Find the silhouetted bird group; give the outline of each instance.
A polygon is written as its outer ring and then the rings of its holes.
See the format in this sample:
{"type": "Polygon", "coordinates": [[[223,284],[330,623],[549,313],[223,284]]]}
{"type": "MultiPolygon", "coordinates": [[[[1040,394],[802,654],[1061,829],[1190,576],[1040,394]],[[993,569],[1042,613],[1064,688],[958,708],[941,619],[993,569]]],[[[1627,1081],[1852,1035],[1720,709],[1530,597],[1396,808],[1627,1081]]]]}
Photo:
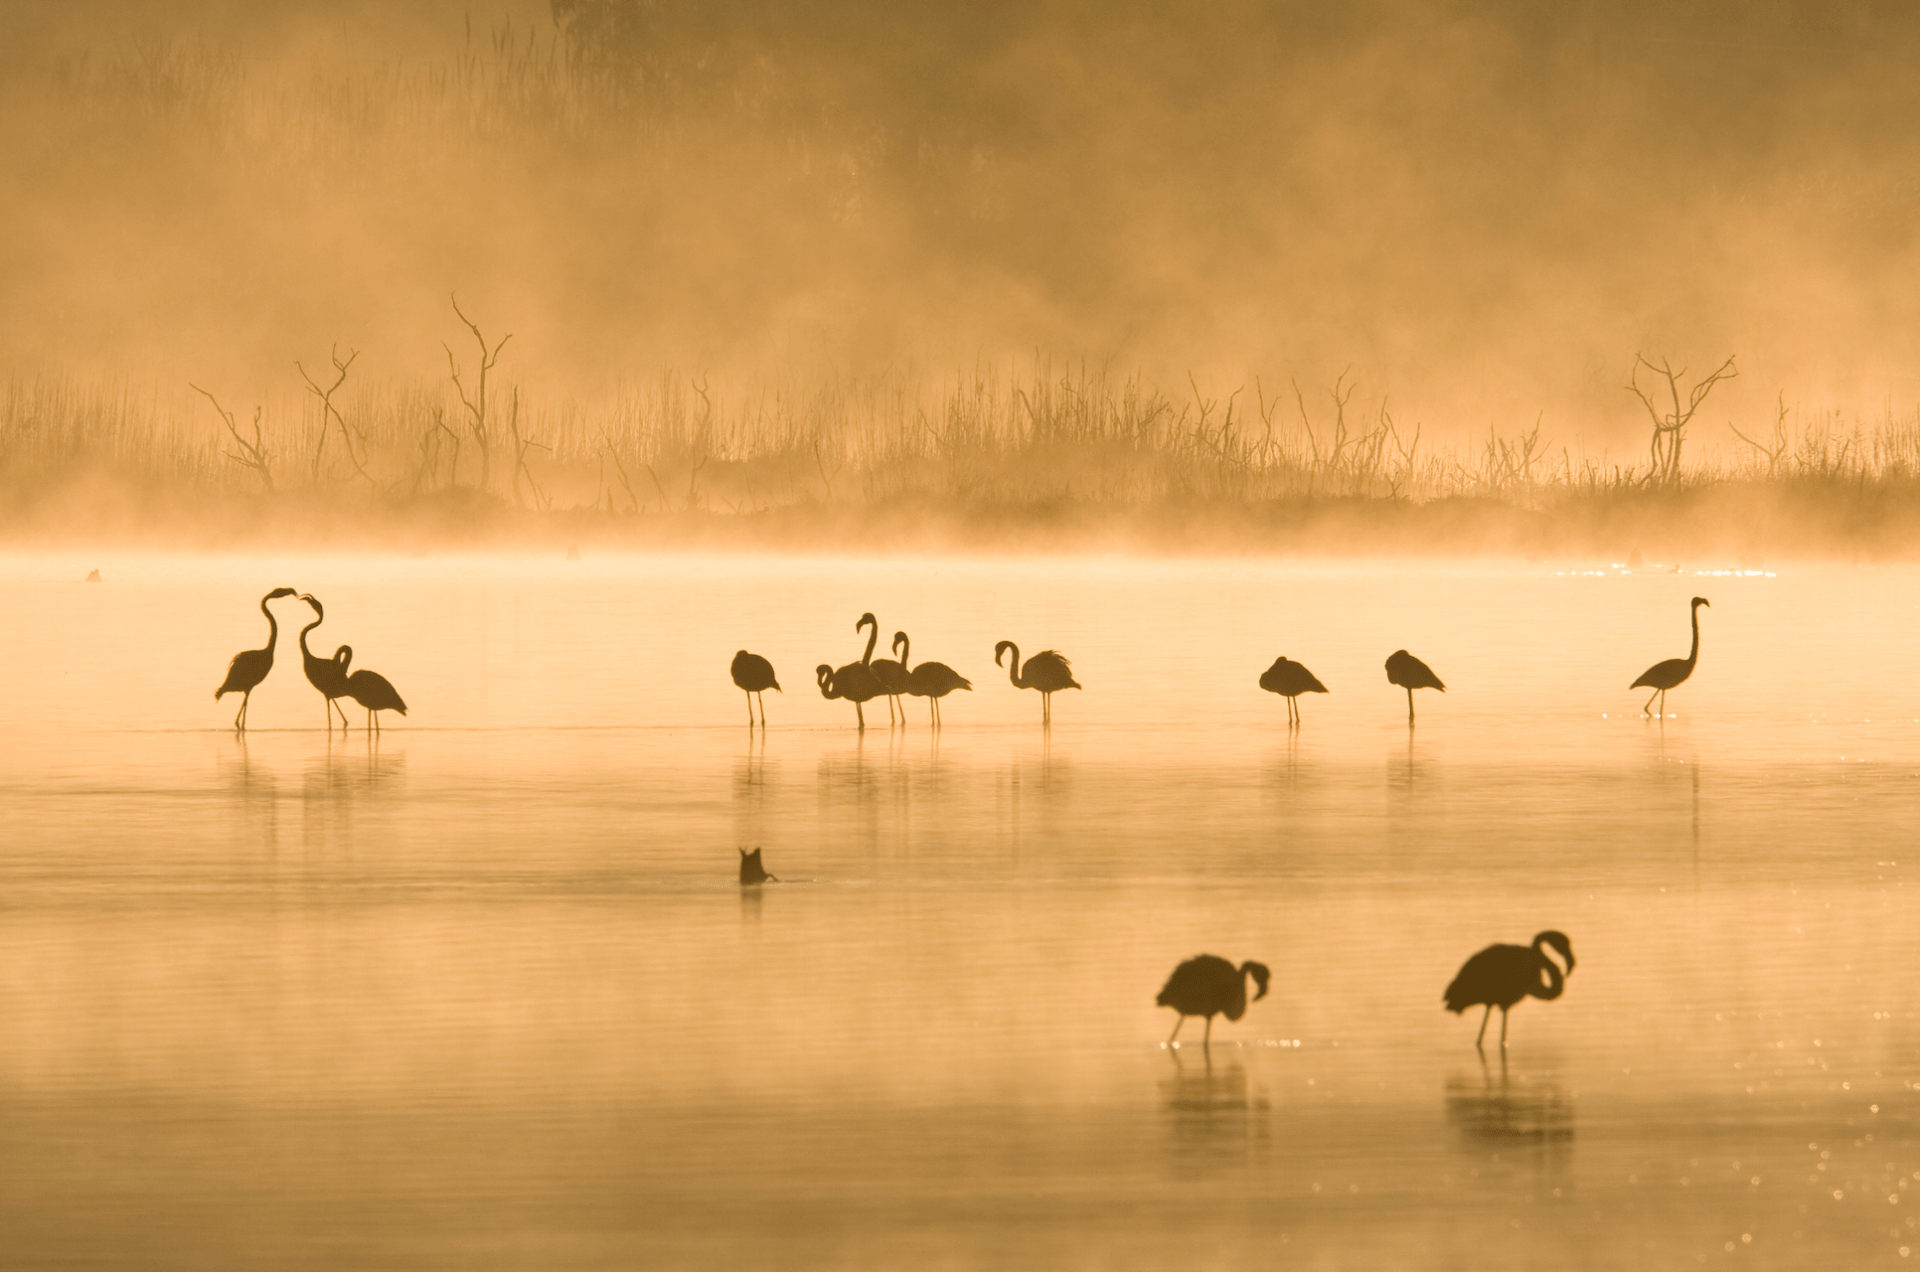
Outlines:
{"type": "MultiPolygon", "coordinates": [[[[299,643],[307,679],[322,695],[327,709],[327,729],[331,730],[334,712],[338,710],[343,729],[351,726],[336,699],[350,698],[368,710],[368,729],[379,731],[378,712],[392,709],[404,715],[408,708],[391,683],[378,673],[365,669],[349,671],[353,652],[350,646],[341,645],[331,659],[318,657],[307,647],[307,634],[324,621],[322,604],[310,594],[300,594],[300,599],[312,608],[316,618],[300,630],[299,643]]],[[[277,622],[267,603],[272,600],[297,594],[293,588],[281,587],[267,593],[259,604],[270,625],[269,641],[264,649],[242,651],[232,659],[225,679],[214,695],[217,700],[228,692],[242,692],[242,704],[233,724],[236,730],[245,731],[250,694],[270,673],[277,636],[277,622]]]]}
{"type": "MultiPolygon", "coordinates": [[[[1507,1013],[1528,995],[1548,1001],[1560,997],[1576,963],[1569,938],[1559,930],[1540,931],[1530,946],[1496,944],[1479,951],[1466,962],[1442,995],[1445,1008],[1457,1014],[1474,1005],[1486,1006],[1475,1048],[1482,1049],[1490,1011],[1497,1005],[1504,1013],[1500,1046],[1507,1046],[1507,1013]],[[1565,964],[1564,972],[1541,947],[1550,946],[1565,964]]],[[[1166,1045],[1173,1046],[1187,1016],[1204,1016],[1208,1023],[1202,1046],[1210,1045],[1212,1016],[1223,1015],[1230,1021],[1240,1020],[1248,1005],[1245,982],[1250,975],[1258,987],[1253,1002],[1267,995],[1271,973],[1265,964],[1248,960],[1237,968],[1227,960],[1209,953],[1180,962],[1158,995],[1155,1004],[1174,1009],[1179,1017],[1166,1045]]]]}

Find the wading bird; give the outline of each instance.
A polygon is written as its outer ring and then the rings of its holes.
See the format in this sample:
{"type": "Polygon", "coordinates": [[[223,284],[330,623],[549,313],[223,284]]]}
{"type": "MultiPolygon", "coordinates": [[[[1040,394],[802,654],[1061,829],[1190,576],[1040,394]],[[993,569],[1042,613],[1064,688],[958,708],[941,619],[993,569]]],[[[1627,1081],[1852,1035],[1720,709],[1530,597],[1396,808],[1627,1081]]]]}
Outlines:
{"type": "Polygon", "coordinates": [[[1629,688],[1649,687],[1655,691],[1643,707],[1643,714],[1649,714],[1654,700],[1658,697],[1664,716],[1664,693],[1686,681],[1694,671],[1699,653],[1699,638],[1698,609],[1702,606],[1711,607],[1707,598],[1695,596],[1691,602],[1692,641],[1689,654],[1685,659],[1669,659],[1656,664],[1641,675],[1629,688]]]}
{"type": "Polygon", "coordinates": [[[750,853],[740,848],[739,883],[744,886],[762,884],[768,882],[779,882],[778,878],[765,870],[762,861],[762,849],[757,847],[750,853]]]}
{"type": "Polygon", "coordinates": [[[1444,992],[1445,1009],[1460,1015],[1470,1005],[1486,1005],[1486,1009],[1475,1047],[1481,1048],[1492,1008],[1497,1005],[1504,1013],[1500,1047],[1506,1047],[1509,1010],[1528,995],[1545,1000],[1557,999],[1564,992],[1565,978],[1574,969],[1575,961],[1569,938],[1557,929],[1538,932],[1530,946],[1494,944],[1471,956],[1444,992]],[[1565,962],[1565,974],[1546,954],[1541,946],[1552,946],[1565,962]]]}
{"type": "Polygon", "coordinates": [[[237,731],[244,731],[251,690],[259,685],[271,670],[277,638],[277,621],[267,606],[269,600],[296,594],[295,589],[280,586],[262,597],[260,608],[270,624],[269,642],[263,649],[247,650],[236,654],[231,661],[225,679],[214,695],[217,702],[226,692],[242,692],[243,699],[233,725],[237,731]]]}
{"type": "Polygon", "coordinates": [[[1046,650],[1032,656],[1021,669],[1019,648],[1012,642],[1003,640],[996,645],[995,654],[996,666],[1002,665],[1002,656],[1011,650],[1011,660],[1007,665],[1010,682],[1017,688],[1039,690],[1043,700],[1043,724],[1050,724],[1050,695],[1058,690],[1083,688],[1073,679],[1069,661],[1057,651],[1046,650]]]}
{"type": "Polygon", "coordinates": [[[860,731],[864,731],[864,716],[862,704],[881,694],[880,686],[865,663],[855,662],[835,669],[823,663],[816,668],[816,679],[823,697],[830,699],[839,698],[855,702],[860,731]]]}
{"type": "MultiPolygon", "coordinates": [[[[899,721],[905,726],[904,705],[897,702],[900,696],[909,692],[908,675],[904,662],[887,659],[874,661],[871,657],[877,637],[878,625],[874,615],[870,612],[863,615],[856,626],[856,633],[864,626],[873,626],[864,660],[888,699],[890,726],[894,718],[895,707],[899,705],[899,721]]],[[[902,635],[897,632],[894,644],[898,645],[902,635]]]]}
{"type": "MultiPolygon", "coordinates": [[[[957,689],[972,690],[971,682],[945,664],[937,662],[923,662],[908,671],[907,694],[929,698],[932,724],[937,727],[940,723],[939,699],[957,689]]],[[[896,632],[891,648],[898,652],[901,665],[907,666],[910,655],[910,643],[906,632],[896,632]]]]}
{"type": "Polygon", "coordinates": [[[391,683],[378,673],[364,669],[348,673],[352,652],[351,646],[343,645],[336,650],[333,660],[344,680],[345,696],[350,696],[360,705],[368,710],[368,729],[379,732],[377,713],[382,710],[396,710],[403,716],[407,714],[407,707],[391,683]]]}
{"type": "Polygon", "coordinates": [[[1249,960],[1238,967],[1217,956],[1204,954],[1182,962],[1175,969],[1156,999],[1157,1005],[1173,1008],[1180,1016],[1167,1044],[1173,1045],[1186,1017],[1194,1015],[1206,1016],[1207,1024],[1202,1047],[1210,1043],[1211,1020],[1215,1014],[1223,1014],[1230,1021],[1239,1021],[1247,1006],[1245,977],[1251,975],[1259,987],[1254,1002],[1267,995],[1270,973],[1267,965],[1249,960]]]}
{"type": "Polygon", "coordinates": [[[754,722],[753,706],[755,695],[760,695],[760,726],[765,727],[763,690],[770,688],[783,692],[777,681],[773,667],[767,659],[742,649],[738,651],[732,661],[730,669],[733,682],[747,694],[750,728],[754,722]]]}
{"type": "Polygon", "coordinates": [[[320,602],[310,594],[301,594],[300,599],[310,605],[316,614],[315,620],[299,631],[299,644],[302,653],[305,673],[309,681],[323,696],[327,704],[327,729],[331,730],[334,710],[339,710],[343,729],[350,727],[343,709],[339,708],[335,699],[349,695],[344,670],[334,661],[316,656],[307,648],[307,634],[324,621],[324,611],[320,602]]]}
{"type": "Polygon", "coordinates": [[[1437,676],[1424,662],[1402,649],[1389,656],[1385,663],[1388,681],[1392,684],[1407,689],[1409,708],[1409,724],[1414,722],[1414,711],[1412,693],[1415,688],[1432,688],[1445,693],[1445,686],[1437,676]]]}
{"type": "Polygon", "coordinates": [[[1281,656],[1259,679],[1259,688],[1284,696],[1287,700],[1290,726],[1300,723],[1296,697],[1304,692],[1327,693],[1328,689],[1304,665],[1281,656]]]}

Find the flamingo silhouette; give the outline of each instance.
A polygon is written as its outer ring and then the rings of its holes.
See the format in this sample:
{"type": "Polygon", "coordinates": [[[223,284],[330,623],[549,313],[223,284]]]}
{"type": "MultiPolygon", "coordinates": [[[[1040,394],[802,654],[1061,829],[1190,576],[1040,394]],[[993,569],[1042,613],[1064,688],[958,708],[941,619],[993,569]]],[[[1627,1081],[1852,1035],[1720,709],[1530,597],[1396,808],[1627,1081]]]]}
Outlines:
{"type": "Polygon", "coordinates": [[[1412,691],[1417,688],[1433,688],[1445,693],[1445,686],[1426,664],[1402,648],[1389,656],[1385,664],[1388,680],[1392,684],[1406,688],[1408,695],[1410,726],[1414,720],[1412,691]]]}
{"type": "Polygon", "coordinates": [[[323,696],[327,704],[327,729],[331,730],[334,710],[339,710],[343,729],[349,728],[350,724],[335,700],[340,697],[349,696],[345,673],[335,661],[316,656],[307,648],[307,633],[320,625],[324,620],[324,611],[321,603],[312,594],[301,594],[300,599],[310,605],[316,614],[315,620],[299,631],[299,644],[302,653],[305,673],[309,681],[323,696]]]}
{"type": "Polygon", "coordinates": [[[269,641],[263,649],[247,650],[236,654],[231,661],[225,679],[214,695],[217,702],[226,692],[242,692],[243,699],[233,725],[237,731],[244,731],[251,690],[259,685],[271,670],[277,638],[277,620],[266,604],[269,600],[296,594],[295,589],[282,586],[267,593],[260,602],[260,608],[270,624],[269,641]]]}
{"type": "MultiPolygon", "coordinates": [[[[863,615],[856,625],[856,632],[867,625],[872,627],[866,654],[862,661],[866,663],[888,699],[890,725],[894,718],[894,710],[900,695],[910,692],[906,668],[902,662],[888,659],[873,661],[871,656],[877,639],[878,625],[874,615],[870,612],[863,615]]],[[[899,722],[905,725],[904,706],[900,705],[899,722]]],[[[895,644],[900,640],[897,633],[895,644]]]]}
{"type": "Polygon", "coordinates": [[[407,714],[407,707],[391,683],[378,673],[364,669],[347,673],[353,652],[350,646],[342,645],[336,649],[333,661],[344,680],[345,694],[368,710],[368,728],[374,732],[379,732],[377,713],[382,710],[396,710],[403,716],[407,714]]]}
{"type": "Polygon", "coordinates": [[[1210,1045],[1211,1020],[1215,1014],[1224,1014],[1229,1021],[1238,1021],[1247,1007],[1245,978],[1251,975],[1259,987],[1254,1002],[1267,995],[1270,973],[1268,966],[1249,960],[1238,967],[1218,956],[1203,954],[1184,961],[1177,966],[1156,999],[1156,1004],[1172,1008],[1180,1014],[1167,1045],[1173,1045],[1186,1017],[1201,1014],[1208,1021],[1202,1047],[1210,1045]]]}
{"type": "Polygon", "coordinates": [[[754,723],[753,702],[756,694],[760,694],[760,725],[765,728],[763,691],[768,688],[783,692],[777,681],[773,667],[767,659],[742,649],[733,658],[730,669],[733,682],[747,694],[750,728],[754,723]]]}
{"type": "MultiPolygon", "coordinates": [[[[932,724],[937,727],[941,724],[939,700],[956,689],[972,690],[971,682],[945,664],[937,662],[923,662],[908,671],[907,694],[929,698],[932,724]]],[[[899,661],[903,667],[908,664],[910,653],[910,642],[906,632],[896,632],[891,648],[899,652],[899,661]]]]}
{"type": "Polygon", "coordinates": [[[1643,714],[1648,714],[1655,698],[1659,698],[1662,710],[1660,714],[1664,716],[1664,693],[1686,681],[1694,671],[1699,651],[1698,609],[1702,606],[1711,607],[1707,598],[1695,596],[1691,602],[1692,641],[1689,654],[1686,658],[1665,660],[1652,666],[1637,679],[1630,688],[1649,687],[1655,690],[1643,707],[1643,714]]]}
{"type": "Polygon", "coordinates": [[[1043,724],[1050,724],[1050,695],[1058,690],[1083,688],[1072,677],[1070,664],[1066,657],[1053,650],[1041,651],[1027,660],[1024,669],[1020,668],[1020,651],[1014,642],[1002,640],[996,645],[995,654],[996,667],[1002,665],[1002,656],[1011,651],[1011,662],[1007,666],[1010,682],[1017,688],[1039,690],[1043,700],[1043,724]]]}
{"type": "Polygon", "coordinates": [[[1281,656],[1258,680],[1259,688],[1284,696],[1287,700],[1290,726],[1297,726],[1299,722],[1297,696],[1304,692],[1327,693],[1326,687],[1303,665],[1281,656]]]}
{"type": "Polygon", "coordinates": [[[816,668],[816,679],[823,697],[829,699],[840,698],[855,702],[860,731],[865,729],[862,703],[881,695],[881,687],[864,662],[854,662],[835,669],[823,663],[816,668]]]}
{"type": "Polygon", "coordinates": [[[1575,961],[1569,937],[1555,929],[1539,932],[1530,945],[1494,944],[1478,952],[1466,962],[1444,992],[1445,1009],[1458,1015],[1471,1005],[1486,1005],[1475,1048],[1481,1048],[1492,1008],[1497,1005],[1503,1013],[1501,1048],[1507,1044],[1508,1011],[1527,995],[1550,1001],[1564,992],[1565,979],[1574,969],[1575,961]],[[1544,952],[1542,945],[1552,946],[1565,962],[1565,975],[1544,952]]]}

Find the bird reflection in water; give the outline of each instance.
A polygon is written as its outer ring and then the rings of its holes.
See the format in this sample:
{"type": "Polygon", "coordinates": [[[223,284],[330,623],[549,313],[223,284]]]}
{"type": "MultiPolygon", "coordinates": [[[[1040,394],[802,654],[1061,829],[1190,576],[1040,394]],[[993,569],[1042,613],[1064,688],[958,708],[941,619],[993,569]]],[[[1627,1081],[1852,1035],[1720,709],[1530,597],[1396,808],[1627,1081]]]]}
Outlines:
{"type": "Polygon", "coordinates": [[[330,731],[322,753],[309,763],[304,778],[304,796],[309,799],[335,799],[360,797],[382,793],[402,779],[405,768],[405,749],[383,743],[377,732],[366,732],[362,741],[335,738],[330,731]]]}
{"type": "Polygon", "coordinates": [[[1504,1155],[1520,1149],[1534,1150],[1536,1166],[1551,1167],[1563,1165],[1574,1136],[1573,1104],[1555,1081],[1512,1080],[1504,1055],[1499,1059],[1497,1079],[1483,1055],[1478,1078],[1456,1075],[1448,1080],[1445,1097],[1446,1118],[1460,1135],[1463,1148],[1493,1151],[1495,1161],[1507,1161],[1504,1155]]]}
{"type": "Polygon", "coordinates": [[[1168,1048],[1173,1072],[1159,1083],[1171,1137],[1171,1149],[1175,1166],[1194,1170],[1243,1162],[1261,1153],[1270,1141],[1269,1102],[1263,1093],[1252,1093],[1244,1065],[1237,1056],[1216,1061],[1208,1049],[1202,1049],[1198,1062],[1188,1063],[1180,1049],[1168,1048]]]}

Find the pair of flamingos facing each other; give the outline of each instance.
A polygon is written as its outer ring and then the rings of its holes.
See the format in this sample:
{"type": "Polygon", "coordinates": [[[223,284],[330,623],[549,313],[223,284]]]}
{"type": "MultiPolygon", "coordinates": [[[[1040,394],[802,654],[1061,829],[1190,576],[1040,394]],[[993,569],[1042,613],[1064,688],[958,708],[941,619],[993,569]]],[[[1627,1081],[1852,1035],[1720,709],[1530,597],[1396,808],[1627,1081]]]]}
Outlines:
{"type": "MultiPolygon", "coordinates": [[[[1664,660],[1645,671],[1629,688],[1649,687],[1654,691],[1642,709],[1648,715],[1656,697],[1664,714],[1664,693],[1687,680],[1696,668],[1699,649],[1698,608],[1711,605],[1704,596],[1691,599],[1692,643],[1688,657],[1664,660]]],[[[1287,697],[1290,727],[1299,725],[1297,695],[1307,692],[1327,693],[1326,687],[1303,665],[1281,656],[1259,679],[1260,688],[1287,697]]],[[[1385,664],[1389,683],[1407,689],[1410,725],[1414,720],[1413,689],[1430,688],[1445,692],[1445,686],[1427,664],[1402,649],[1389,656],[1385,664]]]]}
{"type": "MultiPolygon", "coordinates": [[[[309,593],[299,596],[316,614],[314,621],[299,631],[299,642],[307,678],[326,700],[328,728],[332,728],[333,712],[338,709],[343,729],[351,726],[336,699],[349,697],[368,710],[369,729],[379,731],[378,711],[395,710],[405,715],[408,709],[390,682],[378,673],[365,669],[349,672],[353,649],[346,645],[339,646],[331,660],[319,657],[308,651],[306,635],[325,620],[321,603],[309,593]]],[[[276,588],[264,596],[259,605],[270,626],[269,640],[265,648],[240,652],[232,659],[225,679],[215,694],[216,701],[228,692],[239,692],[244,696],[233,727],[244,732],[251,691],[264,680],[272,667],[277,636],[277,622],[267,603],[280,597],[297,595],[293,588],[276,588]]]]}
{"type": "MultiPolygon", "coordinates": [[[[1491,1010],[1497,1005],[1504,1013],[1500,1046],[1506,1048],[1509,1010],[1529,995],[1546,1001],[1559,998],[1576,963],[1569,937],[1555,929],[1539,932],[1530,945],[1496,944],[1477,952],[1462,967],[1443,994],[1444,1008],[1459,1015],[1474,1004],[1486,1007],[1475,1047],[1481,1050],[1491,1010]],[[1551,947],[1566,965],[1564,973],[1542,947],[1551,947]]],[[[1173,1045],[1187,1016],[1204,1016],[1208,1024],[1202,1047],[1209,1045],[1212,1017],[1218,1013],[1233,1022],[1241,1018],[1248,1004],[1245,982],[1250,975],[1258,986],[1254,1001],[1267,995],[1271,970],[1262,963],[1248,961],[1237,967],[1216,955],[1204,954],[1178,964],[1155,1001],[1180,1014],[1167,1045],[1173,1045]]]]}
{"type": "MultiPolygon", "coordinates": [[[[899,659],[872,660],[879,628],[875,616],[868,611],[856,623],[856,632],[871,628],[863,659],[836,669],[825,663],[816,668],[816,681],[824,698],[854,701],[860,729],[864,730],[864,703],[882,695],[888,698],[891,723],[896,701],[902,694],[929,698],[932,724],[941,724],[939,700],[956,689],[972,690],[972,683],[945,664],[932,661],[909,667],[910,641],[906,633],[897,631],[890,646],[899,659]]],[[[1054,691],[1082,687],[1073,680],[1069,661],[1056,651],[1042,651],[1022,663],[1017,645],[1004,640],[996,646],[996,666],[1010,651],[1009,680],[1016,687],[1040,690],[1043,700],[1043,722],[1050,723],[1050,696],[1054,691]]],[[[735,684],[748,694],[749,722],[753,724],[753,697],[768,688],[779,690],[773,667],[764,657],[742,650],[737,652],[730,669],[735,684]]],[[[765,725],[763,698],[759,724],[765,725]]],[[[904,723],[904,706],[898,718],[904,723]]]]}

